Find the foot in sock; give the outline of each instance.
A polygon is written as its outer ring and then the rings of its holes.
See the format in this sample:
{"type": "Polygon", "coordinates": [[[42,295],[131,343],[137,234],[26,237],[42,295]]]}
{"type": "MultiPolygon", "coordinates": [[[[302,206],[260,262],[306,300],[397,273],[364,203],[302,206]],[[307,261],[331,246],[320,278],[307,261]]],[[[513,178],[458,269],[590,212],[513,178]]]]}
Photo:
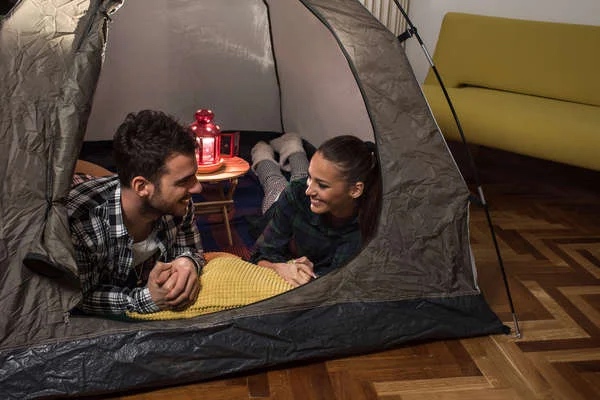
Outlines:
{"type": "Polygon", "coordinates": [[[289,158],[292,154],[299,152],[305,153],[302,142],[302,138],[298,134],[289,132],[291,133],[286,133],[277,138],[270,141],[271,146],[279,155],[279,163],[282,169],[289,172],[290,171],[289,158]]]}
{"type": "Polygon", "coordinates": [[[276,163],[274,156],[274,150],[270,145],[263,141],[258,141],[251,150],[252,168],[255,172],[257,164],[265,160],[270,160],[276,163]]]}

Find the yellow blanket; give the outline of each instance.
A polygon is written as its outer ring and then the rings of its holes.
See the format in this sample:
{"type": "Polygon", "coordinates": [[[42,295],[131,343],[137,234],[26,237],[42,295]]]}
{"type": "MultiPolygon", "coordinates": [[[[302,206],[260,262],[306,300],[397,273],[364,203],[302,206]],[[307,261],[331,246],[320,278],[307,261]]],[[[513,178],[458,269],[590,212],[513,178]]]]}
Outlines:
{"type": "Polygon", "coordinates": [[[155,313],[145,314],[133,312],[128,312],[127,317],[138,320],[166,320],[188,318],[200,315],[238,307],[250,304],[290,290],[292,286],[283,280],[277,273],[270,269],[258,266],[243,260],[239,257],[229,253],[207,253],[207,263],[203,269],[200,279],[201,288],[196,302],[188,308],[182,311],[160,311],[155,313]]]}

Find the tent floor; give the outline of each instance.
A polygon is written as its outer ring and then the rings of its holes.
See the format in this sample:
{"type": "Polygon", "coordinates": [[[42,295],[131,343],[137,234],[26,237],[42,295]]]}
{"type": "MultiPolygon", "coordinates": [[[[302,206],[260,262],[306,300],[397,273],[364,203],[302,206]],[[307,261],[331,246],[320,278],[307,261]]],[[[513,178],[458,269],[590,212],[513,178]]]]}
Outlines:
{"type": "MultiPolygon", "coordinates": [[[[488,149],[480,148],[476,158],[508,277],[522,335],[522,339],[502,335],[425,343],[367,355],[292,365],[188,385],[158,388],[152,391],[115,394],[110,399],[245,399],[249,398],[289,400],[324,399],[442,398],[481,399],[521,399],[544,398],[579,399],[600,398],[600,185],[600,172],[589,171],[488,149]]],[[[472,245],[478,268],[480,285],[491,307],[506,324],[514,326],[485,215],[474,205],[471,210],[471,227],[472,245]]],[[[464,166],[459,149],[452,146],[460,167],[464,166]]]]}

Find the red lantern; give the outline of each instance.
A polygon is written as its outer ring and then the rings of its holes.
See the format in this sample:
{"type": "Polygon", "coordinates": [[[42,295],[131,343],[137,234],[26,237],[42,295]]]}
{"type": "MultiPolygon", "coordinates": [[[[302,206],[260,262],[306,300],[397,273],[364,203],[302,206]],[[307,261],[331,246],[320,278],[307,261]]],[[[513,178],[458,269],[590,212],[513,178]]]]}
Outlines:
{"type": "Polygon", "coordinates": [[[220,127],[214,123],[214,113],[208,109],[200,109],[195,112],[195,121],[190,125],[190,129],[195,135],[198,146],[196,150],[196,157],[198,165],[198,173],[210,173],[219,169],[224,163],[220,153],[220,127]]]}
{"type": "Polygon", "coordinates": [[[221,146],[220,151],[222,158],[229,158],[236,157],[239,153],[239,138],[240,132],[222,132],[220,135],[221,146]]]}

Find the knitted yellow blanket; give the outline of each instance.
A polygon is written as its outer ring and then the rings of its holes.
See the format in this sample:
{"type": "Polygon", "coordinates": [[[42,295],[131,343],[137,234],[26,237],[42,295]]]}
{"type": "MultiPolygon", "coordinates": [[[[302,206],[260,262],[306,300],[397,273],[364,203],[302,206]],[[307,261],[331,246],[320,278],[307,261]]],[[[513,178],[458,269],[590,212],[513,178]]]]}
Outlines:
{"type": "Polygon", "coordinates": [[[229,253],[207,253],[208,262],[203,269],[200,279],[201,288],[196,302],[188,308],[182,311],[163,311],[147,314],[132,312],[127,312],[127,317],[138,320],[162,320],[181,319],[243,306],[265,299],[289,290],[293,287],[283,280],[277,273],[270,269],[258,266],[243,260],[239,257],[229,253]]]}

